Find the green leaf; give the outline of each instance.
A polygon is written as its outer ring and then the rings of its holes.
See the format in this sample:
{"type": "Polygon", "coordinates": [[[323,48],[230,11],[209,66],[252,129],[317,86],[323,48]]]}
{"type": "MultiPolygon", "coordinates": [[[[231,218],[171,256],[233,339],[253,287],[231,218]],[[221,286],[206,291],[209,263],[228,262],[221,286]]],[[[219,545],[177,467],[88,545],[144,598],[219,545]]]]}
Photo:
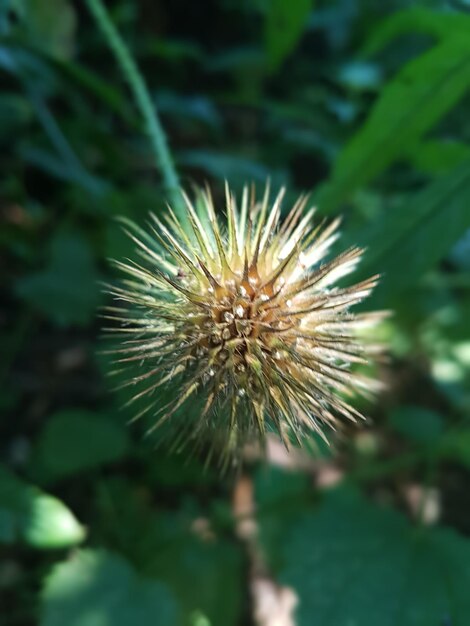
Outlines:
{"type": "Polygon", "coordinates": [[[313,0],[291,0],[289,3],[284,0],[270,0],[265,22],[265,47],[268,59],[268,63],[271,71],[276,70],[290,53],[294,50],[305,29],[308,18],[312,9],[313,0]]]}
{"type": "Polygon", "coordinates": [[[0,467],[0,542],[11,543],[20,540],[38,549],[49,549],[69,547],[80,543],[85,537],[85,531],[67,507],[59,500],[42,492],[36,488],[25,483],[6,470],[0,467]]]}
{"type": "Polygon", "coordinates": [[[396,12],[371,29],[371,34],[362,48],[361,55],[368,56],[375,54],[398,37],[407,34],[413,34],[418,32],[431,35],[439,39],[450,39],[457,33],[468,36],[470,29],[470,18],[464,14],[455,12],[432,10],[421,7],[410,7],[403,11],[396,12]]]}
{"type": "Polygon", "coordinates": [[[447,434],[443,439],[439,448],[439,452],[443,458],[449,459],[458,462],[465,467],[470,470],[470,427],[455,430],[447,434]]]}
{"type": "Polygon", "coordinates": [[[439,44],[404,67],[393,80],[384,87],[366,122],[339,155],[329,182],[320,189],[317,199],[321,212],[332,211],[349,199],[354,192],[375,178],[391,164],[411,151],[422,136],[428,131],[459,101],[469,88],[470,64],[470,37],[455,37],[439,44]]]}
{"type": "Polygon", "coordinates": [[[436,412],[417,406],[402,406],[390,413],[389,422],[393,429],[408,439],[415,442],[423,444],[435,444],[444,431],[444,423],[442,417],[436,412]]]}
{"type": "Polygon", "coordinates": [[[263,543],[266,550],[270,553],[273,564],[277,553],[277,547],[282,543],[285,528],[295,521],[309,506],[312,500],[312,491],[309,479],[305,473],[295,472],[288,472],[275,468],[269,468],[263,467],[258,470],[255,476],[255,483],[257,510],[257,516],[261,523],[263,531],[263,543]]]}
{"type": "Polygon", "coordinates": [[[43,430],[40,434],[36,446],[33,462],[33,467],[39,478],[49,482],[121,459],[128,452],[129,442],[126,427],[102,415],[78,409],[63,411],[54,415],[48,419],[43,430]]]}
{"type": "Polygon", "coordinates": [[[468,208],[470,200],[470,161],[466,161],[451,173],[436,180],[422,191],[406,199],[403,203],[379,218],[371,227],[356,237],[356,242],[365,245],[368,249],[361,267],[361,275],[380,272],[383,274],[381,282],[368,302],[369,306],[387,306],[398,293],[415,284],[424,273],[448,254],[452,246],[470,226],[470,212],[468,208]]]}
{"type": "Polygon", "coordinates": [[[470,146],[463,142],[457,141],[436,140],[423,141],[411,151],[409,157],[415,167],[421,171],[432,175],[436,175],[449,171],[458,166],[465,160],[470,160],[470,146]]]}
{"type": "Polygon", "coordinates": [[[280,573],[281,582],[292,587],[300,597],[297,626],[397,626],[430,626],[450,623],[454,626],[466,626],[470,612],[470,541],[449,530],[415,528],[401,515],[393,511],[373,505],[354,492],[343,489],[327,494],[318,509],[304,514],[286,527],[284,537],[280,547],[283,563],[280,573]]]}
{"type": "MultiPolygon", "coordinates": [[[[133,562],[140,573],[160,579],[171,589],[181,606],[185,617],[184,625],[194,612],[202,612],[213,625],[234,626],[239,623],[242,586],[242,554],[235,542],[217,534],[216,529],[207,527],[208,533],[196,531],[197,521],[203,523],[208,514],[207,507],[200,509],[187,493],[183,492],[184,501],[177,510],[166,511],[151,505],[151,495],[158,487],[147,490],[118,479],[102,481],[97,489],[99,517],[95,522],[95,529],[101,534],[101,542],[111,549],[122,551],[128,560],[133,562]]],[[[170,489],[169,494],[174,498],[177,492],[170,489]]],[[[159,489],[160,495],[166,491],[164,486],[159,489]]],[[[159,463],[158,455],[153,462],[159,463]]]]}
{"type": "Polygon", "coordinates": [[[168,516],[166,530],[169,543],[167,547],[162,547],[149,566],[149,571],[167,584],[173,590],[188,614],[192,614],[196,610],[202,611],[213,624],[224,624],[224,626],[235,626],[239,623],[242,585],[241,554],[236,546],[219,538],[207,541],[191,536],[188,528],[185,535],[178,537],[170,530],[169,525],[175,521],[168,516]]]}
{"type": "Polygon", "coordinates": [[[56,566],[46,581],[45,587],[42,593],[42,606],[40,626],[128,626],[171,626],[177,624],[177,608],[170,591],[160,582],[140,577],[125,560],[118,556],[103,550],[83,550],[75,553],[71,559],[56,566]]]}
{"type": "Polygon", "coordinates": [[[59,325],[65,325],[74,324],[83,326],[89,323],[93,318],[100,296],[97,273],[91,249],[88,243],[79,233],[67,232],[61,232],[52,241],[49,254],[49,261],[45,269],[20,279],[17,284],[17,293],[39,311],[44,314],[59,325]]]}
{"type": "Polygon", "coordinates": [[[22,28],[31,45],[52,56],[61,59],[68,59],[73,55],[76,24],[76,16],[74,8],[69,0],[23,0],[24,10],[24,21],[22,28]]]}

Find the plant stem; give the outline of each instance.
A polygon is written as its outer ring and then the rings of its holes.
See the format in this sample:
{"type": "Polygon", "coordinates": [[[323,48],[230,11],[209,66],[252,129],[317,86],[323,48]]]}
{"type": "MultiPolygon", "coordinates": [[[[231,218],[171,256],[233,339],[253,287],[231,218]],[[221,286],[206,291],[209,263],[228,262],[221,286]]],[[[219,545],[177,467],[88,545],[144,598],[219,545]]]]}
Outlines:
{"type": "Polygon", "coordinates": [[[182,218],[185,214],[183,207],[178,175],[175,168],[164,131],[161,124],[156,108],[152,102],[147,86],[130,52],[111,19],[101,0],[86,0],[89,9],[104,35],[129,85],[139,109],[144,119],[156,160],[156,164],[163,177],[164,185],[174,210],[182,218]]]}

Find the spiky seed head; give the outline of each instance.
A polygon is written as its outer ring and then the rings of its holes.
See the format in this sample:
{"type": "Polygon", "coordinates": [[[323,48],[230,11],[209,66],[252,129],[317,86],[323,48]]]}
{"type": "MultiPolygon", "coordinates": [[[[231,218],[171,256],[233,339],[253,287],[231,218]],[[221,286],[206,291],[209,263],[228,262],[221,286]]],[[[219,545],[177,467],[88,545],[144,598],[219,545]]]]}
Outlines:
{"type": "Polygon", "coordinates": [[[126,384],[142,383],[142,389],[134,397],[148,400],[142,413],[153,414],[156,426],[174,416],[181,407],[190,407],[186,415],[197,413],[196,422],[181,418],[178,427],[190,437],[210,432],[223,441],[221,452],[234,451],[253,439],[263,442],[267,431],[275,431],[286,444],[293,438],[299,441],[311,430],[323,435],[325,424],[334,427],[340,417],[354,420],[361,415],[344,399],[348,396],[371,390],[374,382],[351,370],[351,364],[367,362],[373,348],[357,337],[356,328],[376,322],[380,314],[351,314],[350,308],[365,298],[376,284],[377,276],[344,288],[333,287],[337,280],[353,271],[364,251],[354,247],[325,262],[330,247],[337,238],[338,219],[325,226],[312,224],[314,209],[306,210],[307,197],[301,197],[281,222],[282,190],[270,204],[268,185],[260,202],[246,187],[238,205],[231,191],[226,187],[226,221],[218,220],[210,190],[199,190],[195,205],[185,196],[189,226],[185,229],[170,209],[162,219],[152,214],[148,232],[128,222],[126,229],[137,245],[141,261],[115,262],[128,278],[110,290],[121,305],[112,308],[111,318],[120,320],[126,338],[118,349],[120,363],[130,368],[126,384]],[[162,402],[162,390],[170,386],[173,394],[170,402],[162,402]]]}

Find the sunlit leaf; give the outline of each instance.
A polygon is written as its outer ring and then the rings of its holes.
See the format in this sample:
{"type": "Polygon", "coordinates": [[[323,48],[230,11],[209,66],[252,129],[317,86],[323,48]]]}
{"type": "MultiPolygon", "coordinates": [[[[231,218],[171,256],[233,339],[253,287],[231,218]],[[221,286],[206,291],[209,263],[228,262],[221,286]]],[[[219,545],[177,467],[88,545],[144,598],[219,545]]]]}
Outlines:
{"type": "Polygon", "coordinates": [[[6,470],[0,467],[0,542],[11,543],[19,540],[39,549],[52,549],[68,547],[80,543],[85,537],[85,531],[68,508],[58,499],[42,492],[36,488],[27,484],[6,470]]]}
{"type": "Polygon", "coordinates": [[[69,560],[54,567],[47,579],[42,594],[42,605],[40,626],[125,626],[170,626],[178,624],[178,613],[176,604],[170,591],[160,582],[139,576],[123,558],[103,550],[84,550],[76,552],[69,560]]]}

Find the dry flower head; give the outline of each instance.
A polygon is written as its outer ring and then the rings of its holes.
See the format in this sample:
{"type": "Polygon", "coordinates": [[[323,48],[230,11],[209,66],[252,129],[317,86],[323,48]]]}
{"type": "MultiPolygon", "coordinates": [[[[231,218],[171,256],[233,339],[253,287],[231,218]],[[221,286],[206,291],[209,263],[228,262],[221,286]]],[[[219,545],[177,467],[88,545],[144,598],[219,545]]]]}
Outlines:
{"type": "Polygon", "coordinates": [[[287,446],[292,439],[301,442],[312,430],[324,437],[325,425],[334,428],[342,417],[353,421],[362,415],[347,401],[352,394],[374,391],[375,382],[350,368],[353,364],[367,363],[377,348],[358,336],[357,329],[375,323],[382,315],[377,313],[354,314],[349,309],[366,298],[378,281],[377,275],[348,287],[334,287],[335,282],[354,271],[364,250],[354,247],[329,260],[324,260],[338,235],[339,219],[325,225],[312,223],[314,209],[307,209],[307,196],[300,197],[283,221],[280,216],[284,190],[271,203],[268,185],[261,201],[256,200],[253,190],[244,189],[239,206],[230,189],[226,187],[226,220],[219,219],[209,189],[199,191],[194,205],[185,194],[189,227],[184,228],[170,208],[162,218],[152,215],[148,232],[127,221],[125,228],[137,245],[141,261],[114,262],[126,276],[120,286],[109,288],[117,301],[107,316],[121,323],[113,331],[124,333],[116,355],[120,370],[129,372],[124,385],[140,384],[132,400],[147,401],[137,417],[150,413],[158,426],[183,410],[197,420],[178,416],[179,440],[204,441],[204,434],[213,433],[221,452],[237,452],[246,442],[265,442],[266,431],[275,431],[287,446]],[[169,401],[164,398],[169,387],[173,396],[169,401]]]}

